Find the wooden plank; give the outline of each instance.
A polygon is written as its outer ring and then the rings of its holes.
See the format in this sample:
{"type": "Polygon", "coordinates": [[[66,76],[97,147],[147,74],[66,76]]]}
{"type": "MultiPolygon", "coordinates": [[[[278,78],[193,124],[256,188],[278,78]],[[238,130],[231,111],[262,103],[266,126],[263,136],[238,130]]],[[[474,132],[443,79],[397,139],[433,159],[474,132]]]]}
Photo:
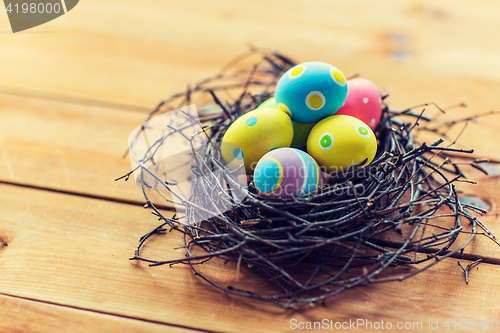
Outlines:
{"type": "MultiPolygon", "coordinates": [[[[446,77],[450,84],[460,80],[472,89],[477,82],[498,83],[500,76],[499,54],[500,49],[491,32],[500,30],[500,5],[495,0],[441,2],[408,0],[396,3],[386,0],[375,3],[366,0],[353,3],[341,1],[320,0],[314,7],[298,0],[268,2],[264,0],[236,4],[227,0],[216,0],[208,4],[204,1],[165,3],[159,0],[140,3],[130,0],[123,1],[113,0],[107,1],[90,0],[80,3],[69,13],[53,21],[23,33],[11,35],[6,13],[1,11],[0,22],[2,49],[0,56],[1,86],[138,106],[152,106],[165,96],[184,88],[186,84],[213,74],[230,59],[246,49],[249,42],[257,46],[279,49],[301,61],[316,60],[332,62],[348,74],[359,73],[390,88],[395,96],[408,89],[404,82],[412,81],[407,74],[418,74],[429,83],[435,77],[446,77]],[[95,20],[97,14],[104,20],[95,20]]],[[[444,94],[453,93],[458,100],[464,97],[446,85],[435,91],[425,83],[416,90],[409,90],[407,95],[423,95],[423,99],[413,96],[419,102],[435,95],[439,98],[444,94]]]]}
{"type": "MultiPolygon", "coordinates": [[[[500,319],[497,300],[500,295],[496,277],[500,274],[500,265],[481,264],[471,272],[468,286],[464,281],[464,275],[453,258],[435,266],[425,273],[402,282],[367,286],[349,291],[326,302],[326,305],[300,312],[284,311],[263,303],[231,298],[212,288],[193,275],[189,268],[179,266],[151,268],[142,263],[128,261],[139,236],[155,226],[156,222],[147,211],[131,205],[110,202],[0,184],[0,199],[1,205],[0,232],[4,245],[0,251],[0,293],[94,311],[187,327],[222,332],[274,332],[293,331],[293,324],[326,320],[342,322],[352,320],[404,322],[421,322],[425,325],[438,320],[440,326],[448,319],[500,319]]],[[[182,256],[182,250],[173,249],[181,244],[179,234],[172,233],[154,238],[144,249],[146,255],[164,259],[182,256]]],[[[231,267],[216,261],[208,264],[217,278],[225,283],[238,285],[231,267]]],[[[265,285],[257,274],[244,278],[256,287],[265,285]]],[[[468,261],[460,260],[465,266],[468,261]]]]}
{"type": "Polygon", "coordinates": [[[76,193],[87,195],[141,203],[145,202],[141,189],[132,181],[113,181],[128,172],[131,168],[129,156],[122,157],[127,150],[129,134],[145,120],[145,115],[131,111],[127,112],[90,105],[80,105],[57,101],[49,101],[31,97],[0,94],[0,147],[0,177],[1,181],[76,193]]]}
{"type": "Polygon", "coordinates": [[[13,333],[30,332],[76,332],[167,332],[175,332],[180,333],[193,332],[192,330],[143,321],[126,318],[61,306],[0,295],[0,306],[2,310],[0,313],[0,331],[13,333]]]}

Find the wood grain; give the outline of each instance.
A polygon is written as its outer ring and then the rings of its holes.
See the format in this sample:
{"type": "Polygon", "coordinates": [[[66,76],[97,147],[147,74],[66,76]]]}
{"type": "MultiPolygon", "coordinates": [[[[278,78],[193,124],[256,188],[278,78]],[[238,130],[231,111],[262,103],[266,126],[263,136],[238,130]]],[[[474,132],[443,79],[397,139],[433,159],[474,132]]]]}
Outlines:
{"type": "Polygon", "coordinates": [[[129,134],[146,119],[144,114],[132,111],[122,111],[90,105],[81,105],[60,101],[51,101],[33,97],[0,94],[0,148],[0,181],[75,193],[138,203],[144,203],[142,192],[132,181],[114,181],[129,171],[131,166],[128,156],[123,156],[127,149],[129,134]]]}
{"type": "MultiPolygon", "coordinates": [[[[146,111],[154,107],[158,101],[186,87],[189,82],[197,81],[215,73],[232,58],[244,50],[243,41],[254,41],[257,45],[278,47],[298,60],[321,60],[334,63],[347,74],[359,73],[375,82],[389,93],[390,106],[401,108],[427,102],[435,102],[443,106],[465,101],[471,108],[450,111],[447,118],[457,118],[498,109],[497,93],[500,89],[498,63],[489,61],[500,55],[497,44],[487,42],[498,23],[494,15],[499,9],[489,1],[479,1],[472,7],[466,1],[448,2],[437,5],[431,2],[404,1],[397,5],[372,4],[368,0],[353,4],[336,1],[322,1],[313,7],[297,2],[286,3],[288,14],[297,18],[301,24],[281,19],[279,27],[266,34],[273,19],[273,14],[282,10],[277,4],[227,5],[221,0],[215,1],[209,10],[204,3],[191,4],[173,3],[166,7],[162,2],[152,1],[145,4],[128,1],[103,3],[89,0],[81,3],[70,13],[30,32],[13,35],[0,35],[5,49],[0,55],[0,92],[0,116],[0,143],[2,150],[0,161],[0,177],[3,181],[134,202],[143,202],[142,194],[130,183],[111,181],[129,171],[129,161],[121,158],[130,131],[143,122],[146,111]],[[96,12],[107,16],[107,24],[91,19],[96,12]],[[183,21],[191,22],[173,34],[167,33],[183,21]],[[198,37],[197,31],[202,24],[204,35],[211,35],[214,39],[198,37]],[[332,20],[325,12],[347,13],[332,20]],[[191,42],[195,38],[201,39],[195,47],[191,42]],[[339,49],[329,45],[343,45],[339,49]],[[205,52],[195,52],[198,47],[205,52]],[[466,28],[474,28],[473,34],[466,28]],[[264,6],[269,10],[261,13],[264,6]]],[[[476,149],[476,155],[500,159],[495,141],[498,115],[478,120],[462,134],[458,146],[476,149]]],[[[436,113],[436,109],[429,107],[428,114],[436,113]]],[[[458,135],[459,127],[453,134],[450,141],[458,135]]]]}
{"type": "Polygon", "coordinates": [[[50,332],[80,332],[84,333],[93,332],[168,332],[182,333],[191,332],[193,330],[176,327],[104,314],[61,306],[0,295],[0,306],[2,310],[0,313],[0,332],[18,333],[29,332],[35,333],[50,332]]]}
{"type": "Polygon", "coordinates": [[[457,99],[466,98],[453,88],[453,81],[461,81],[473,88],[476,83],[498,84],[500,76],[500,47],[495,32],[500,30],[500,8],[495,0],[465,1],[402,0],[396,4],[389,0],[374,2],[368,0],[346,1],[319,0],[313,5],[297,0],[283,2],[259,0],[249,3],[234,3],[226,0],[178,2],[157,0],[145,2],[111,0],[107,1],[87,0],[59,19],[20,34],[10,35],[6,12],[0,12],[2,50],[0,57],[0,86],[30,91],[119,103],[141,107],[154,105],[163,98],[184,88],[186,84],[215,73],[231,58],[246,50],[249,43],[261,47],[276,48],[301,61],[315,60],[331,62],[348,74],[359,73],[388,89],[406,105],[432,98],[436,101],[442,100],[442,94],[452,93],[457,99]],[[437,92],[427,85],[435,77],[445,78],[452,86],[444,85],[437,92]],[[416,73],[426,82],[402,96],[402,92],[416,86],[407,75],[416,73]]]}
{"type": "MultiPolygon", "coordinates": [[[[0,201],[3,205],[0,220],[0,233],[6,246],[0,251],[0,293],[104,313],[179,326],[221,332],[276,332],[291,331],[290,320],[295,319],[299,322],[328,320],[339,321],[362,319],[374,321],[421,321],[425,324],[430,320],[443,321],[447,318],[498,318],[500,314],[494,300],[500,296],[496,277],[500,272],[500,265],[481,264],[470,273],[470,282],[466,286],[463,273],[457,265],[456,259],[450,259],[422,274],[402,282],[367,286],[349,291],[313,309],[301,312],[283,311],[266,304],[228,297],[195,277],[188,268],[179,266],[150,268],[143,264],[128,261],[139,236],[153,227],[155,222],[147,211],[130,205],[4,185],[0,185],[0,201]]],[[[146,255],[165,259],[182,256],[182,250],[174,250],[180,243],[180,235],[173,233],[155,238],[145,249],[146,255]]],[[[236,284],[234,270],[216,261],[208,266],[222,283],[236,284]]],[[[258,276],[252,276],[249,283],[260,284],[258,276]]],[[[460,260],[465,266],[468,261],[460,260]]]]}

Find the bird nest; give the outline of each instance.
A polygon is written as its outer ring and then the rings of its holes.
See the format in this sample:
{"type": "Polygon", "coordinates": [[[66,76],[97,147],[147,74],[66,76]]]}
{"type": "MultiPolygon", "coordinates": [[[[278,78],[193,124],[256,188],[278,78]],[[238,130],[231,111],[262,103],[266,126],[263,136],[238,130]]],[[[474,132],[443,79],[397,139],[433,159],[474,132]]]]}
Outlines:
{"type": "MultiPolygon", "coordinates": [[[[472,151],[443,145],[442,138],[430,144],[416,140],[413,132],[436,132],[433,121],[423,113],[423,106],[397,111],[390,108],[384,93],[382,97],[384,106],[381,120],[375,131],[378,142],[378,154],[369,166],[331,175],[317,191],[304,197],[272,198],[259,194],[253,183],[252,176],[225,166],[220,153],[220,142],[229,125],[245,112],[252,110],[272,95],[277,81],[295,63],[281,54],[252,51],[251,55],[258,58],[253,64],[242,69],[227,69],[160,103],[129,141],[129,151],[134,168],[124,178],[133,175],[143,191],[148,209],[161,221],[160,225],[142,237],[132,259],[148,262],[151,266],[185,264],[204,280],[227,293],[268,301],[286,309],[325,300],[348,289],[367,284],[402,280],[419,273],[447,258],[461,252],[478,232],[478,227],[483,229],[482,234],[494,237],[475,215],[487,213],[483,209],[462,203],[455,187],[456,183],[467,181],[454,158],[468,159],[467,163],[479,169],[479,161],[469,157],[472,151]],[[160,261],[142,255],[145,243],[167,231],[177,231],[182,237],[186,256],[160,261]],[[161,195],[165,202],[150,199],[153,192],[161,195]],[[230,279],[216,270],[234,271],[230,279]],[[146,145],[142,135],[149,130],[149,140],[146,145]],[[194,113],[192,104],[204,105],[194,113]],[[183,177],[179,170],[190,174],[183,177]],[[180,189],[188,184],[188,191],[180,189]]],[[[461,121],[440,123],[440,128],[450,128],[461,121]]]]}

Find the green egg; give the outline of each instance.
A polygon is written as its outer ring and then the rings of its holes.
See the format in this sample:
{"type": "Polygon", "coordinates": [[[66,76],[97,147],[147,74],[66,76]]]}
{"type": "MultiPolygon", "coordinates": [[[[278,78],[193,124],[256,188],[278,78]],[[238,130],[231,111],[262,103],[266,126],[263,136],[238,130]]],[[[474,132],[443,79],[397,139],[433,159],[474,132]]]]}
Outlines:
{"type": "Polygon", "coordinates": [[[292,139],[291,147],[298,148],[302,148],[306,146],[307,140],[310,133],[315,124],[316,123],[306,124],[299,123],[292,121],[293,128],[294,132],[293,141],[292,139]]]}

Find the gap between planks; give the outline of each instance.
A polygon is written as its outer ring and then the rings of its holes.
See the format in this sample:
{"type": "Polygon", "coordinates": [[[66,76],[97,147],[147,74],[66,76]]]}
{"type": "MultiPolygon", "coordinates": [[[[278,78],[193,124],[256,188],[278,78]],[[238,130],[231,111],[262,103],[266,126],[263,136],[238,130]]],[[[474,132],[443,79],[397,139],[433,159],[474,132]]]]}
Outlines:
{"type": "MultiPolygon", "coordinates": [[[[45,191],[56,193],[76,196],[86,198],[107,201],[132,205],[136,206],[140,206],[144,207],[145,202],[123,199],[118,198],[85,193],[73,191],[69,191],[58,189],[46,187],[42,187],[33,185],[4,181],[0,180],[0,184],[2,184],[24,188],[36,190],[45,191]]],[[[175,212],[175,208],[171,206],[164,205],[158,204],[154,204],[158,209],[163,210],[175,212]]]]}
{"type": "Polygon", "coordinates": [[[0,85],[0,93],[3,94],[13,96],[33,98],[53,102],[57,102],[80,105],[83,106],[96,106],[104,108],[116,109],[121,111],[138,112],[147,114],[153,110],[146,107],[119,103],[115,102],[78,97],[67,95],[54,94],[49,92],[45,92],[0,85]]]}

